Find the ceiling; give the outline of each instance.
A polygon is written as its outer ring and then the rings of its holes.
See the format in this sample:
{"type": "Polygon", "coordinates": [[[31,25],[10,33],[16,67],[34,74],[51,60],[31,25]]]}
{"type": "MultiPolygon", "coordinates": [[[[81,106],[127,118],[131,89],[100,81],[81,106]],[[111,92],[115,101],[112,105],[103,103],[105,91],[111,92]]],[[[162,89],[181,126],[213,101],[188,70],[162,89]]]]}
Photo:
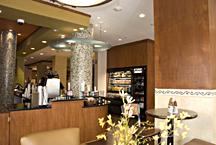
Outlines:
{"type": "MultiPolygon", "coordinates": [[[[100,40],[106,42],[107,42],[113,46],[119,45],[136,41],[146,39],[150,39],[154,40],[154,25],[153,0],[112,0],[112,1],[104,5],[99,6],[95,7],[81,8],[72,8],[68,6],[64,6],[67,8],[72,9],[89,14],[90,15],[91,15],[90,23],[94,24],[99,24],[99,22],[103,22],[102,27],[102,29],[108,31],[106,32],[102,31],[100,36],[99,26],[94,26],[94,35],[93,35],[95,40],[100,40]],[[114,8],[118,6],[119,6],[123,9],[120,11],[115,11],[114,8]],[[139,14],[141,14],[141,13],[145,14],[145,18],[139,18],[139,14]],[[98,19],[97,18],[98,16],[102,18],[98,19]],[[122,38],[122,41],[117,40],[122,38]]],[[[51,3],[50,0],[42,0],[51,3]]],[[[59,5],[58,3],[54,3],[54,4],[59,5]]]]}
{"type": "MultiPolygon", "coordinates": [[[[60,7],[57,3],[55,4],[56,8],[47,5],[47,3],[51,5],[53,3],[48,0],[34,0],[34,4],[36,8],[27,8],[23,4],[24,2],[29,5],[33,3],[32,1],[28,0],[21,0],[18,2],[15,0],[11,0],[13,4],[6,0],[0,0],[6,3],[5,5],[1,5],[0,1],[0,9],[3,9],[2,13],[0,13],[0,18],[10,19],[16,26],[16,19],[21,18],[25,19],[26,23],[22,26],[18,25],[17,33],[22,27],[29,25],[35,26],[36,31],[34,31],[30,34],[21,40],[18,39],[19,42],[17,54],[19,56],[25,56],[25,64],[27,65],[41,60],[52,61],[52,55],[63,55],[69,57],[71,53],[67,52],[56,52],[56,50],[53,51],[50,47],[47,47],[47,44],[42,44],[41,41],[45,40],[49,41],[57,38],[57,33],[52,30],[57,28],[59,31],[59,35],[64,35],[67,37],[74,33],[73,29],[81,27],[87,28],[89,26],[80,24],[83,22],[87,23],[86,19],[78,17],[77,22],[73,22],[75,17],[70,14],[74,12],[66,12],[61,10],[65,8],[73,11],[74,10],[91,15],[90,21],[94,26],[94,39],[110,43],[113,46],[124,44],[145,39],[150,39],[154,40],[154,29],[153,4],[153,0],[114,0],[104,5],[96,7],[82,8],[60,7]],[[95,24],[99,24],[99,22],[103,22],[102,27],[103,31],[99,31],[99,26],[95,26],[95,24]],[[121,11],[115,11],[114,8],[119,5],[122,9],[121,11]],[[146,14],[144,18],[137,17],[142,13],[146,14]],[[23,51],[27,51],[26,55],[21,54],[23,51]],[[50,12],[57,17],[54,18],[51,16],[50,12]],[[35,48],[35,50],[30,50],[31,46],[35,48]],[[42,57],[40,54],[42,51],[44,54],[42,57]],[[35,1],[43,2],[42,4],[35,1]],[[100,19],[96,19],[99,15],[100,19]],[[108,32],[104,32],[105,29],[108,32]],[[120,42],[119,39],[123,39],[120,42]],[[44,10],[46,7],[46,11],[44,10]],[[16,8],[19,7],[20,9],[16,8]]],[[[0,28],[3,27],[0,22],[0,28]]],[[[9,29],[7,26],[5,29],[9,29]]]]}
{"type": "MultiPolygon", "coordinates": [[[[8,30],[12,29],[11,30],[18,33],[18,34],[22,34],[21,35],[17,35],[17,44],[19,44],[33,33],[38,29],[41,27],[29,24],[18,25],[16,21],[6,19],[2,18],[0,18],[0,32],[4,30],[8,30]]],[[[1,34],[0,36],[1,38],[1,34]]]]}
{"type": "Polygon", "coordinates": [[[67,37],[74,33],[74,29],[78,29],[81,27],[85,28],[89,27],[89,21],[90,15],[84,14],[80,12],[77,12],[73,10],[62,9],[57,6],[47,5],[40,3],[35,0],[18,0],[20,1],[14,0],[0,0],[0,11],[1,9],[0,18],[5,22],[1,24],[1,28],[5,30],[11,29],[15,32],[20,33],[23,39],[21,40],[18,39],[18,42],[16,55],[24,57],[41,49],[42,49],[48,45],[47,43],[42,43],[44,40],[48,42],[53,39],[57,39],[57,33],[52,30],[57,29],[59,30],[59,35],[63,34],[67,37]],[[16,23],[17,19],[24,19],[25,22],[22,26],[16,23]],[[30,48],[36,48],[33,50],[30,48]],[[27,54],[23,54],[24,51],[27,54]],[[26,34],[28,31],[28,35],[26,34]]]}

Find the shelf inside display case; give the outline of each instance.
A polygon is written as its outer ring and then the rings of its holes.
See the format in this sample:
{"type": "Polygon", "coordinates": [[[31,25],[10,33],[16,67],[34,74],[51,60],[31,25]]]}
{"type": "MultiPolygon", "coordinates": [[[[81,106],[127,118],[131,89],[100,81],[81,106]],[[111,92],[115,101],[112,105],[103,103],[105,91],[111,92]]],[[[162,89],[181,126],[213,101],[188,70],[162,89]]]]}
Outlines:
{"type": "Polygon", "coordinates": [[[108,77],[111,79],[132,79],[129,77],[108,77]]]}

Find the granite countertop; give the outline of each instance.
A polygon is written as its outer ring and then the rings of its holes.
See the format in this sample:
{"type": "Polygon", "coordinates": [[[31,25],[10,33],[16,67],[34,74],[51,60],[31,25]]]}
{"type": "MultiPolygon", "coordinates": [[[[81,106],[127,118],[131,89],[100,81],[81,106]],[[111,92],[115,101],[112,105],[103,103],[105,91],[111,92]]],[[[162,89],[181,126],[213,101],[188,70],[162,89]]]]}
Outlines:
{"type": "MultiPolygon", "coordinates": [[[[105,100],[105,102],[104,103],[100,103],[99,105],[99,103],[93,104],[93,103],[89,105],[89,104],[86,103],[88,99],[88,97],[75,97],[77,98],[69,97],[66,97],[62,98],[58,100],[52,100],[50,101],[51,103],[54,102],[71,101],[77,101],[84,100],[83,108],[94,107],[102,106],[110,104],[108,103],[109,102],[105,100]]],[[[20,111],[31,110],[46,109],[50,109],[53,107],[51,106],[53,105],[49,104],[45,106],[41,106],[30,108],[14,109],[8,109],[9,112],[16,111],[20,111]]],[[[99,96],[95,96],[94,98],[99,98],[99,96]]],[[[103,98],[105,97],[100,97],[103,98]]]]}

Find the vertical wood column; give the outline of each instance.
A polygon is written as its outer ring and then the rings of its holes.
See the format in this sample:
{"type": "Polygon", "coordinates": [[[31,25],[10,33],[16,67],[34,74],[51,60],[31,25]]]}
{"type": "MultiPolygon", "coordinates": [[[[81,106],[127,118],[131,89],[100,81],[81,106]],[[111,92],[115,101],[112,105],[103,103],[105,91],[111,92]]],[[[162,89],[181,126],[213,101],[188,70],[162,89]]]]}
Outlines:
{"type": "MultiPolygon", "coordinates": [[[[182,144],[194,138],[198,138],[216,144],[215,134],[216,136],[216,127],[215,116],[216,112],[214,103],[216,99],[215,91],[216,85],[216,38],[216,0],[154,0],[154,15],[155,37],[155,87],[157,88],[155,92],[155,108],[162,108],[167,107],[169,98],[176,98],[178,103],[178,107],[194,111],[198,113],[198,117],[190,121],[184,121],[192,130],[187,134],[187,138],[183,140],[181,137],[175,137],[175,144],[182,144]]],[[[163,121],[156,119],[156,126],[159,126],[159,122],[163,121]]]]}
{"type": "Polygon", "coordinates": [[[155,0],[154,5],[155,47],[155,56],[156,88],[189,89],[209,89],[216,88],[215,81],[211,78],[216,78],[215,56],[216,52],[215,49],[216,43],[215,39],[216,37],[215,32],[216,34],[215,28],[216,18],[215,13],[216,5],[214,0],[195,0],[191,1],[185,0],[173,0],[169,1],[165,0],[155,0]]]}
{"type": "Polygon", "coordinates": [[[53,56],[52,63],[52,69],[53,71],[57,71],[57,73],[59,76],[59,78],[61,82],[65,88],[66,91],[67,83],[67,57],[63,56],[53,56]]]}
{"type": "MultiPolygon", "coordinates": [[[[76,97],[78,96],[82,96],[82,94],[80,90],[80,84],[83,82],[85,82],[85,90],[87,90],[87,85],[92,85],[92,60],[93,46],[89,44],[81,43],[75,43],[77,44],[72,44],[71,49],[71,67],[70,76],[71,90],[73,91],[73,95],[76,97]]],[[[72,35],[73,37],[78,38],[82,38],[91,39],[92,35],[92,27],[90,27],[86,29],[72,35]]]]}
{"type": "Polygon", "coordinates": [[[13,108],[14,100],[14,88],[15,72],[15,68],[16,50],[17,36],[15,32],[6,31],[2,31],[1,34],[1,39],[0,58],[0,112],[1,114],[4,110],[4,106],[6,106],[8,108],[13,108]]]}

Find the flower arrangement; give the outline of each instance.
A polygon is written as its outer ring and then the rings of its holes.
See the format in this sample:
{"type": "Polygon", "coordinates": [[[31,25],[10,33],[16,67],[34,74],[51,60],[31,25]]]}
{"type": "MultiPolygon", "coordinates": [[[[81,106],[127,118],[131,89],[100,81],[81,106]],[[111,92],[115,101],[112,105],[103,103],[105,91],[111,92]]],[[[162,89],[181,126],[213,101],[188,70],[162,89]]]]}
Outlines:
{"type": "MultiPolygon", "coordinates": [[[[182,137],[185,138],[187,133],[187,130],[189,130],[188,126],[183,124],[182,120],[189,116],[187,112],[184,112],[180,113],[180,121],[176,116],[172,114],[166,118],[166,123],[160,123],[160,128],[161,132],[160,136],[156,135],[151,137],[146,137],[144,136],[140,137],[140,135],[143,131],[151,129],[153,129],[155,124],[148,121],[139,123],[143,126],[139,128],[139,124],[138,120],[133,126],[129,127],[129,122],[130,118],[133,118],[133,112],[136,111],[131,105],[135,100],[130,96],[127,96],[126,99],[127,103],[126,104],[124,95],[125,97],[124,90],[123,93],[119,92],[122,97],[123,103],[124,113],[122,113],[124,117],[120,117],[120,121],[118,121],[118,124],[113,123],[112,120],[110,113],[107,117],[109,119],[105,121],[104,118],[99,118],[99,125],[103,128],[106,123],[110,124],[109,125],[109,126],[106,130],[112,134],[114,138],[114,145],[137,145],[144,144],[149,145],[145,143],[148,141],[154,140],[158,140],[160,138],[167,138],[171,136],[172,134],[175,136],[179,136],[179,134],[177,130],[175,130],[171,131],[172,126],[176,125],[177,128],[184,129],[184,130],[181,134],[182,137]],[[167,124],[172,118],[173,120],[173,124],[171,124],[167,125],[167,124]]],[[[104,132],[103,134],[97,135],[97,139],[105,139],[106,141],[106,135],[104,132]]],[[[165,145],[165,141],[164,141],[158,144],[165,145]]]]}

